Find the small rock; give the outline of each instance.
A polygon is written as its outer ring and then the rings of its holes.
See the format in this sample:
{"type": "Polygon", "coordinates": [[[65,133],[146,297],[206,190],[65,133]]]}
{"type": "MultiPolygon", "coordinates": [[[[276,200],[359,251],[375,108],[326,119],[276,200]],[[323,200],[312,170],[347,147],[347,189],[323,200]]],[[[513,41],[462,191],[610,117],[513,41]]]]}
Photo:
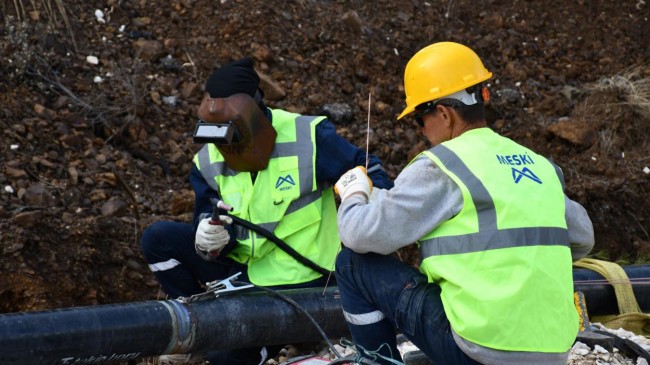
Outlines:
{"type": "Polygon", "coordinates": [[[13,168],[9,166],[5,166],[5,174],[10,178],[21,178],[26,176],[27,175],[25,171],[21,169],[13,168]]]}
{"type": "Polygon", "coordinates": [[[264,91],[265,99],[275,101],[280,100],[286,97],[286,92],[283,87],[269,76],[265,74],[258,71],[258,74],[260,78],[260,88],[264,91]]]}
{"type": "Polygon", "coordinates": [[[127,207],[128,207],[127,203],[118,197],[112,197],[102,206],[101,211],[102,216],[117,216],[123,214],[127,207]]]}
{"type": "Polygon", "coordinates": [[[35,183],[25,190],[23,198],[27,204],[34,206],[49,206],[53,200],[53,196],[46,190],[45,186],[41,183],[35,183]]]}
{"type": "Polygon", "coordinates": [[[352,120],[354,115],[353,114],[352,108],[350,105],[341,103],[325,104],[317,110],[317,114],[326,115],[331,122],[336,125],[344,125],[349,124],[352,120]]]}
{"type": "Polygon", "coordinates": [[[579,147],[588,148],[594,144],[597,139],[597,135],[592,126],[583,121],[580,121],[567,119],[558,122],[548,127],[547,131],[558,137],[567,141],[579,147]]]}
{"type": "Polygon", "coordinates": [[[141,59],[145,61],[149,61],[154,60],[162,56],[163,50],[163,46],[161,42],[153,40],[139,39],[133,43],[137,56],[141,59]]]}
{"type": "Polygon", "coordinates": [[[358,34],[363,34],[363,23],[361,19],[356,11],[349,11],[342,15],[341,19],[346,26],[353,31],[358,34]]]}
{"type": "Polygon", "coordinates": [[[12,221],[13,223],[18,225],[24,228],[29,228],[34,226],[39,223],[44,215],[44,212],[41,210],[37,210],[35,211],[22,212],[13,216],[12,221]]]}

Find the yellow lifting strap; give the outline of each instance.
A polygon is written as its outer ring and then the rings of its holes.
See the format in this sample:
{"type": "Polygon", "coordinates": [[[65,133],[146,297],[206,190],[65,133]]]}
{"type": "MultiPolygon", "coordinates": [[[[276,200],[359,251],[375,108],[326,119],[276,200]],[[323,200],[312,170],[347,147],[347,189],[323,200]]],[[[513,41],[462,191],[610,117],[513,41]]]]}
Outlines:
{"type": "Polygon", "coordinates": [[[621,328],[639,335],[650,337],[650,315],[642,312],[635,297],[630,280],[621,266],[613,262],[594,259],[583,258],[573,263],[573,267],[585,268],[596,272],[603,276],[610,284],[614,288],[619,310],[619,315],[594,316],[590,318],[591,322],[599,322],[608,328],[615,329],[621,328]]]}
{"type": "Polygon", "coordinates": [[[583,258],[573,263],[574,266],[591,270],[596,272],[608,280],[615,290],[619,311],[620,314],[629,313],[636,313],[641,312],[635,297],[631,284],[627,275],[621,266],[613,262],[594,259],[583,258]]]}

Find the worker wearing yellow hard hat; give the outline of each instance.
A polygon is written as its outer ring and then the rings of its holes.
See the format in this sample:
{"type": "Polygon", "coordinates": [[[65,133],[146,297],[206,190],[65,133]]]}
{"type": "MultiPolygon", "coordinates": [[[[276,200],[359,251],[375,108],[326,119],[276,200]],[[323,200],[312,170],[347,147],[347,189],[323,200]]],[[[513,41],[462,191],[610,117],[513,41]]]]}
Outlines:
{"type": "Polygon", "coordinates": [[[451,42],[441,42],[427,46],[415,54],[408,63],[404,75],[404,85],[406,96],[406,107],[397,119],[401,119],[414,111],[416,107],[426,102],[434,101],[446,97],[460,100],[469,106],[477,100],[471,100],[471,95],[465,91],[468,87],[476,85],[491,78],[492,74],[485,67],[474,51],[463,45],[451,42]]]}
{"type": "Polygon", "coordinates": [[[414,158],[398,176],[392,189],[373,188],[360,168],[349,170],[336,184],[336,192],[343,198],[338,211],[339,234],[345,247],[337,256],[336,273],[344,314],[356,346],[364,356],[372,356],[383,365],[401,360],[394,335],[399,330],[437,364],[564,364],[578,332],[578,318],[573,301],[572,261],[588,255],[594,244],[593,226],[584,208],[565,195],[562,170],[546,158],[519,144],[492,131],[486,123],[484,104],[489,95],[483,83],[492,76],[476,53],[466,45],[442,41],[423,48],[409,60],[404,75],[406,107],[397,119],[412,116],[433,147],[414,158]],[[414,242],[418,242],[421,261],[419,270],[400,261],[390,254],[414,242]]]}

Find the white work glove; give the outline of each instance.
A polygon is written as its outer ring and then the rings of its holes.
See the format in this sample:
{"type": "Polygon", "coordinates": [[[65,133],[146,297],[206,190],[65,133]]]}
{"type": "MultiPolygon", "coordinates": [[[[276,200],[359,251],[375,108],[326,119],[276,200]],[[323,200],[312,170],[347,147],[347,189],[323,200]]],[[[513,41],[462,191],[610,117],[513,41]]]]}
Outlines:
{"type": "Polygon", "coordinates": [[[341,176],[335,185],[335,191],[341,198],[342,202],[355,193],[360,193],[364,195],[367,201],[372,190],[372,182],[367,175],[365,167],[357,166],[341,176]]]}
{"type": "Polygon", "coordinates": [[[223,224],[231,224],[232,220],[230,217],[223,215],[218,216],[222,224],[211,224],[211,218],[202,219],[199,224],[195,236],[195,248],[198,254],[204,259],[209,260],[217,257],[221,251],[223,247],[227,245],[230,239],[229,233],[223,224]]]}

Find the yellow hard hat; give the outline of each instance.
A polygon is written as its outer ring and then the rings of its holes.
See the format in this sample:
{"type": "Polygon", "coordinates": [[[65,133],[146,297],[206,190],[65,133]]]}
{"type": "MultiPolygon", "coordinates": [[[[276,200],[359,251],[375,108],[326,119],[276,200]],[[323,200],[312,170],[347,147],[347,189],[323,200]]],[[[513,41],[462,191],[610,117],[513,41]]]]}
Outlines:
{"type": "Polygon", "coordinates": [[[397,119],[401,118],[414,111],[417,106],[423,103],[441,98],[465,89],[491,78],[492,74],[484,66],[477,54],[466,46],[452,42],[438,42],[430,45],[420,50],[409,60],[404,73],[404,86],[406,97],[406,107],[397,119]]]}

